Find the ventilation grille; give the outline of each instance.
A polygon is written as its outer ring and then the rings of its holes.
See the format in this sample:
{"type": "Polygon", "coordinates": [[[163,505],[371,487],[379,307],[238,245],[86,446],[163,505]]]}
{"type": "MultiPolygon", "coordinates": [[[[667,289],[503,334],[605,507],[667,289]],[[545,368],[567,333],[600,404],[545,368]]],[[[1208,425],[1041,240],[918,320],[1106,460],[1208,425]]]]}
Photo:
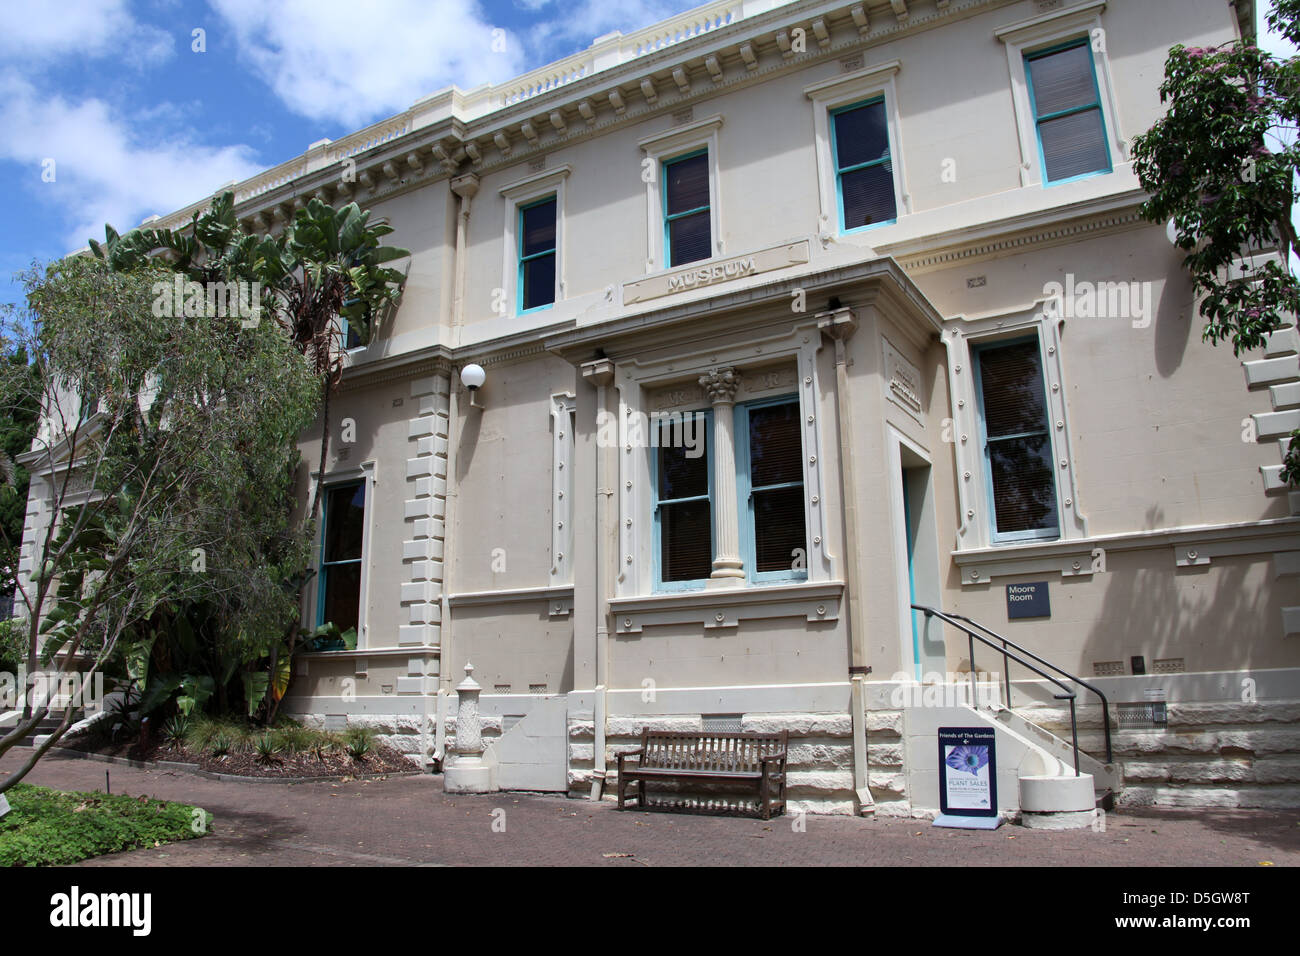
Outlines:
{"type": "Polygon", "coordinates": [[[1153,673],[1181,673],[1185,672],[1185,659],[1181,658],[1171,658],[1167,659],[1157,659],[1153,661],[1153,673]]]}
{"type": "Polygon", "coordinates": [[[1094,676],[1111,676],[1122,675],[1126,672],[1123,661],[1100,661],[1093,664],[1093,672],[1094,676]]]}
{"type": "Polygon", "coordinates": [[[742,732],[742,714],[712,714],[701,716],[701,729],[705,732],[742,732]]]}
{"type": "Polygon", "coordinates": [[[529,684],[529,694],[547,694],[547,683],[540,683],[538,684],[529,684]]]}
{"type": "Polygon", "coordinates": [[[1167,706],[1165,702],[1147,702],[1143,703],[1120,703],[1116,705],[1117,722],[1120,729],[1165,729],[1168,723],[1167,716],[1167,706]]]}
{"type": "Polygon", "coordinates": [[[502,684],[494,684],[494,693],[501,694],[509,694],[511,691],[511,684],[507,683],[502,684]]]}

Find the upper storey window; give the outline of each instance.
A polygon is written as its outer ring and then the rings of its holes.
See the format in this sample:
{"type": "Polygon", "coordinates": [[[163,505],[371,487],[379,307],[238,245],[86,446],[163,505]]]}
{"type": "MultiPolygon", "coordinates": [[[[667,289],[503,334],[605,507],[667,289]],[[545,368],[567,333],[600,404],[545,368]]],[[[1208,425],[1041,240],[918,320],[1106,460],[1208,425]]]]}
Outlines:
{"type": "Polygon", "coordinates": [[[893,176],[885,102],[883,96],[869,102],[852,105],[833,111],[831,129],[841,229],[847,231],[896,220],[895,184],[893,176]]]}
{"type": "Polygon", "coordinates": [[[1058,182],[1089,174],[1112,171],[1101,99],[1088,38],[1084,37],[1064,45],[1026,55],[1026,69],[1045,182],[1058,182]]]}
{"type": "Polygon", "coordinates": [[[709,258],[711,254],[711,214],[709,157],[707,148],[664,162],[664,246],[667,256],[667,265],[671,267],[709,258]]]}
{"type": "Polygon", "coordinates": [[[544,199],[520,208],[519,243],[519,269],[518,282],[520,310],[527,311],[552,305],[556,299],[557,257],[557,198],[553,195],[544,199]]]}
{"type": "Polygon", "coordinates": [[[1047,537],[1054,538],[1059,534],[1056,481],[1054,476],[1052,439],[1049,426],[1039,340],[1036,335],[1031,339],[980,346],[975,353],[975,368],[983,443],[993,517],[992,534],[994,541],[1047,537]]]}

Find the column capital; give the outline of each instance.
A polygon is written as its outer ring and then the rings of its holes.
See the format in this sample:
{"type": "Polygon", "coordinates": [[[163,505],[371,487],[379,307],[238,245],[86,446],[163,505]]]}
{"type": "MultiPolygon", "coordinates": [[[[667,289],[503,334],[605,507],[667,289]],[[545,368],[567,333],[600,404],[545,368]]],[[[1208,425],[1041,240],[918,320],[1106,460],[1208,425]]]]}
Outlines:
{"type": "Polygon", "coordinates": [[[713,404],[732,404],[740,385],[741,377],[739,370],[733,367],[719,367],[699,377],[699,384],[705,391],[713,404]]]}

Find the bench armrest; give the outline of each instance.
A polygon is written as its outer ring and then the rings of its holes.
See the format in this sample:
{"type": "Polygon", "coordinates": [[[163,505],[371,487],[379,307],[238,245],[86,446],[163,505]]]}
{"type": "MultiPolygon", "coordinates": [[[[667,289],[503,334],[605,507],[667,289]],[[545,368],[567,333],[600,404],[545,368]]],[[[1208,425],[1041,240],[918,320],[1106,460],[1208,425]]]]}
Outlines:
{"type": "Polygon", "coordinates": [[[785,761],[787,758],[787,752],[783,750],[777,753],[760,756],[760,762],[765,764],[774,761],[785,761]]]}
{"type": "Polygon", "coordinates": [[[638,748],[631,751],[621,752],[617,754],[617,764],[621,771],[621,769],[625,758],[630,757],[640,757],[644,756],[644,748],[638,748]]]}

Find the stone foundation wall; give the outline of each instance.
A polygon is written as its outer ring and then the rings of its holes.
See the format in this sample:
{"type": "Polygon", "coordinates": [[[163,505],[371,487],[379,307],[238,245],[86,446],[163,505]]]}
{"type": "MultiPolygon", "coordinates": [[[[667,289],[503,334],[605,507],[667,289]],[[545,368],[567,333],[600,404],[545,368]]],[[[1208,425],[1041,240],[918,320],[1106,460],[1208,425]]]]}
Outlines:
{"type": "MultiPolygon", "coordinates": [[[[757,714],[744,714],[740,728],[746,732],[771,733],[787,730],[790,736],[787,769],[787,811],[826,814],[853,814],[857,808],[853,787],[851,715],[847,714],[757,714]]],[[[871,788],[878,812],[894,815],[909,814],[902,763],[901,712],[873,712],[868,714],[868,742],[871,788]]],[[[617,799],[617,754],[637,749],[643,727],[655,731],[702,731],[700,715],[669,715],[652,717],[611,717],[607,719],[605,799],[617,799]]],[[[571,712],[568,721],[569,757],[568,775],[570,796],[584,797],[590,794],[595,749],[593,720],[591,712],[571,712]]]]}
{"type": "MultiPolygon", "coordinates": [[[[1115,724],[1112,704],[1112,745],[1116,767],[1124,783],[1115,800],[1118,807],[1162,806],[1167,807],[1300,808],[1300,701],[1167,703],[1168,727],[1161,729],[1120,729],[1115,724]]],[[[1105,753],[1100,707],[1088,706],[1079,709],[1079,748],[1102,761],[1105,753]]],[[[1018,710],[1026,718],[1068,741],[1070,736],[1068,708],[1029,707],[1018,710]]]]}
{"type": "MultiPolygon", "coordinates": [[[[413,769],[424,769],[424,756],[433,752],[435,739],[434,728],[436,719],[431,715],[427,719],[421,715],[388,715],[355,714],[347,716],[347,726],[352,727],[363,727],[375,730],[375,742],[387,745],[405,756],[411,762],[413,769]]],[[[323,731],[326,722],[324,714],[297,714],[293,717],[307,727],[323,731]]]]}

